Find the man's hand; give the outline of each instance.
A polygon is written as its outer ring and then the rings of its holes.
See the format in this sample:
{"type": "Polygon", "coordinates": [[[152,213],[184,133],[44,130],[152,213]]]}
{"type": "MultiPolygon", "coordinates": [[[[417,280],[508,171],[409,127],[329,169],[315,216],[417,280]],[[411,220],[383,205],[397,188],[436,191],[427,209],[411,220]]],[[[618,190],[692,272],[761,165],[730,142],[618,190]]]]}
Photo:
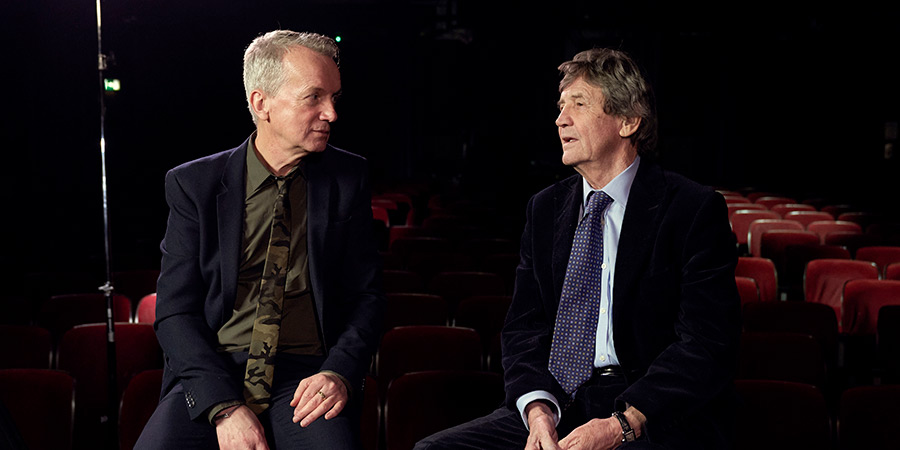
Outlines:
{"type": "Polygon", "coordinates": [[[338,376],[328,373],[320,373],[304,379],[300,382],[289,406],[295,407],[293,422],[305,427],[324,415],[326,420],[336,417],[346,405],[348,400],[348,393],[345,385],[338,376]]]}
{"type": "Polygon", "coordinates": [[[552,407],[540,401],[535,401],[530,403],[525,407],[525,411],[530,431],[525,450],[560,450],[557,444],[558,436],[556,430],[555,418],[552,411],[552,407]]]}
{"type": "MultiPolygon", "coordinates": [[[[602,450],[615,448],[621,444],[622,438],[622,426],[617,418],[611,417],[604,419],[594,419],[572,431],[569,435],[559,442],[559,447],[563,450],[602,450]]],[[[624,414],[635,433],[636,438],[641,436],[646,417],[640,411],[633,407],[629,407],[624,414]]]]}
{"type": "Polygon", "coordinates": [[[241,405],[234,409],[226,418],[218,419],[215,423],[216,431],[220,450],[268,450],[269,448],[266,441],[264,429],[254,413],[247,406],[241,405]]]}
{"type": "Polygon", "coordinates": [[[593,419],[581,426],[575,429],[558,444],[562,450],[603,450],[615,448],[621,443],[622,435],[622,429],[620,424],[617,419],[612,417],[604,419],[593,419]]]}

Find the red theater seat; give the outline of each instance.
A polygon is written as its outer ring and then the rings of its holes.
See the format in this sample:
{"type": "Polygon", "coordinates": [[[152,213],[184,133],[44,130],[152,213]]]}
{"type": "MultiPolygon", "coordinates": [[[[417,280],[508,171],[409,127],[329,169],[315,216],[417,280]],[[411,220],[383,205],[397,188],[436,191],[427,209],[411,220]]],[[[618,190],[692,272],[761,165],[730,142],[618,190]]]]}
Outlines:
{"type": "Polygon", "coordinates": [[[784,262],[785,252],[789,246],[806,245],[819,245],[819,237],[814,233],[807,231],[792,229],[770,229],[763,232],[759,235],[759,251],[756,256],[772,259],[775,263],[777,267],[784,262]]]}
{"type": "MultiPolygon", "coordinates": [[[[752,222],[749,227],[747,244],[750,256],[761,257],[761,237],[763,233],[778,230],[790,230],[804,232],[803,226],[797,222],[779,219],[760,219],[752,222]]],[[[778,268],[778,262],[774,261],[776,265],[778,268]]]]}
{"type": "Polygon", "coordinates": [[[842,259],[818,259],[810,262],[807,266],[804,279],[804,297],[807,302],[823,304],[832,308],[839,323],[843,316],[843,296],[844,286],[848,281],[858,279],[869,279],[874,280],[878,278],[877,267],[871,262],[842,259]]]}
{"type": "Polygon", "coordinates": [[[156,312],[156,306],[157,294],[153,293],[145,296],[139,301],[136,314],[136,323],[145,323],[152,324],[155,322],[156,312]]]}
{"type": "Polygon", "coordinates": [[[855,335],[868,335],[875,336],[877,328],[877,321],[880,308],[887,305],[900,305],[900,281],[890,280],[853,280],[846,283],[844,290],[843,318],[842,323],[844,332],[855,335]]]}
{"type": "MultiPolygon", "coordinates": [[[[5,405],[22,439],[29,450],[56,450],[73,448],[72,443],[73,408],[75,404],[75,379],[65,372],[46,369],[0,369],[0,404],[5,405]]],[[[95,441],[102,445],[102,438],[95,437],[95,441]]],[[[11,444],[5,441],[0,444],[11,444]]]]}
{"type": "Polygon", "coordinates": [[[381,390],[387,389],[390,382],[403,374],[420,371],[435,370],[481,370],[481,360],[482,348],[478,334],[474,329],[442,326],[408,326],[395,328],[386,332],[382,338],[375,360],[376,379],[381,390]]]}
{"type": "Polygon", "coordinates": [[[766,210],[737,210],[731,216],[731,224],[739,245],[747,245],[749,237],[750,226],[754,221],[763,219],[776,220],[781,220],[780,216],[776,213],[766,210]]]}
{"type": "Polygon", "coordinates": [[[848,389],[841,395],[838,415],[837,430],[839,449],[844,450],[867,449],[896,449],[900,440],[900,385],[884,385],[880,386],[861,386],[848,389]]]}
{"type": "Polygon", "coordinates": [[[735,272],[736,276],[748,277],[755,280],[759,289],[760,301],[765,302],[773,301],[777,300],[778,284],[777,272],[773,262],[767,258],[751,257],[739,257],[735,272]]]}
{"type": "Polygon", "coordinates": [[[825,237],[827,233],[840,231],[845,232],[850,232],[861,233],[862,231],[861,227],[857,224],[852,222],[831,220],[817,220],[807,224],[807,230],[814,232],[820,236],[822,243],[825,243],[825,237]]]}
{"type": "Polygon", "coordinates": [[[457,305],[463,300],[470,297],[488,295],[493,296],[506,294],[506,285],[502,276],[493,273],[483,272],[443,272],[434,276],[427,285],[427,290],[431,293],[442,296],[447,302],[451,318],[455,316],[457,305]]]}
{"type": "Polygon", "coordinates": [[[373,204],[371,207],[373,218],[373,220],[382,222],[386,228],[390,226],[390,220],[388,215],[388,211],[385,207],[381,206],[377,206],[373,204]]]}
{"type": "Polygon", "coordinates": [[[884,270],[884,274],[883,278],[889,280],[900,280],[900,263],[896,262],[895,263],[891,263],[886,266],[884,270]]]}
{"type": "Polygon", "coordinates": [[[119,434],[120,450],[132,450],[144,427],[152,415],[159,401],[163,369],[154,369],[140,372],[133,377],[125,388],[121,400],[119,418],[119,434]]]}
{"type": "MultiPolygon", "coordinates": [[[[57,355],[57,367],[72,374],[77,384],[76,398],[75,431],[74,439],[76,447],[83,447],[96,440],[96,436],[103,434],[102,418],[108,417],[107,332],[105,324],[79,325],[65,333],[61,339],[57,355]]],[[[120,395],[133,377],[142,371],[162,368],[162,353],[151,325],[143,324],[118,323],[115,327],[118,396],[120,395]]]]}
{"type": "Polygon", "coordinates": [[[742,306],[748,303],[752,303],[760,301],[759,289],[756,282],[753,278],[736,276],[735,279],[741,301],[742,306]]]}
{"type": "Polygon", "coordinates": [[[758,191],[754,190],[754,191],[749,192],[745,195],[750,201],[754,202],[758,199],[764,197],[782,197],[782,194],[777,192],[765,191],[758,191]]]}
{"type": "MultiPolygon", "coordinates": [[[[56,342],[68,330],[78,325],[97,323],[107,323],[107,304],[105,295],[98,293],[91,294],[71,294],[54,296],[44,301],[38,314],[37,319],[38,324],[48,329],[56,342]]],[[[115,322],[130,322],[132,309],[129,298],[118,294],[113,296],[113,314],[115,322]]]]}
{"type": "Polygon", "coordinates": [[[798,222],[808,229],[810,224],[819,221],[834,221],[831,215],[825,212],[810,210],[797,210],[783,214],[783,218],[787,220],[793,220],[798,222]]]}
{"type": "Polygon", "coordinates": [[[160,271],[153,269],[145,270],[131,270],[114,272],[112,276],[115,289],[115,293],[124,295],[132,300],[137,300],[149,294],[156,292],[157,281],[159,277],[160,271]]]}
{"type": "Polygon", "coordinates": [[[802,297],[803,281],[806,268],[811,261],[823,259],[840,259],[851,260],[850,252],[845,248],[840,246],[826,245],[815,243],[815,238],[810,238],[809,243],[797,245],[787,245],[784,250],[783,260],[784,268],[780,273],[785,274],[782,278],[783,282],[793,290],[794,297],[802,297]]]}
{"type": "Polygon", "coordinates": [[[880,245],[882,241],[878,236],[870,234],[851,231],[835,231],[831,232],[827,232],[824,237],[824,243],[828,245],[839,245],[847,248],[854,257],[858,249],[863,247],[867,247],[880,245]]]}
{"type": "Polygon", "coordinates": [[[386,298],[386,305],[384,329],[386,331],[396,327],[418,325],[429,325],[444,326],[448,324],[447,309],[446,301],[438,295],[417,293],[387,293],[386,298]]]}
{"type": "Polygon", "coordinates": [[[743,327],[746,332],[781,332],[798,333],[813,336],[820,345],[827,364],[833,366],[836,362],[838,343],[838,334],[837,319],[831,308],[823,304],[803,302],[778,302],[746,304],[743,309],[743,327]]]}
{"type": "Polygon", "coordinates": [[[831,444],[829,415],[824,397],[820,390],[809,384],[767,380],[736,380],[735,385],[741,400],[736,420],[737,427],[734,441],[736,450],[783,449],[829,449],[831,444]]]}
{"type": "Polygon", "coordinates": [[[868,226],[878,222],[881,218],[878,214],[862,211],[848,211],[840,214],[837,218],[838,220],[849,221],[857,223],[861,226],[863,230],[866,230],[868,226]]]}
{"type": "Polygon", "coordinates": [[[780,196],[765,196],[754,199],[754,203],[760,204],[771,210],[775,206],[781,204],[793,204],[797,203],[795,199],[790,197],[780,196]]]}
{"type": "Polygon", "coordinates": [[[491,413],[502,403],[504,397],[503,380],[499,374],[488,372],[454,371],[430,371],[408,374],[400,377],[393,382],[388,390],[384,410],[386,450],[410,450],[418,440],[445,429],[491,413]]]}
{"type": "Polygon", "coordinates": [[[502,331],[512,298],[508,296],[498,295],[494,296],[476,296],[467,298],[461,301],[457,309],[454,321],[454,326],[465,327],[475,329],[481,339],[484,354],[487,355],[490,351],[490,346],[494,337],[502,331]]]}
{"type": "Polygon", "coordinates": [[[738,379],[761,379],[787,381],[810,384],[820,388],[824,387],[826,376],[825,360],[820,343],[811,335],[793,332],[772,331],[746,332],[742,334],[740,350],[740,364],[738,379]]]}
{"type": "Polygon", "coordinates": [[[767,208],[763,205],[756,204],[752,203],[727,203],[727,205],[729,220],[735,212],[742,210],[750,210],[767,211],[767,208]]]}
{"type": "Polygon", "coordinates": [[[878,318],[876,341],[877,345],[877,351],[883,371],[882,380],[883,384],[896,384],[900,383],[900,305],[888,305],[880,308],[878,318]]]}
{"type": "Polygon", "coordinates": [[[381,418],[382,410],[379,396],[379,392],[376,379],[370,375],[367,375],[364,382],[362,409],[360,416],[361,421],[360,434],[360,438],[363,450],[378,450],[381,437],[381,418]]]}
{"type": "Polygon", "coordinates": [[[900,247],[892,246],[868,246],[866,247],[862,247],[857,250],[855,257],[857,260],[870,261],[874,262],[878,266],[880,274],[883,274],[886,266],[892,263],[900,262],[900,247]]]}
{"type": "Polygon", "coordinates": [[[798,203],[784,203],[780,204],[777,204],[768,209],[772,211],[777,213],[782,216],[782,218],[788,219],[787,215],[790,213],[803,211],[806,212],[816,212],[815,208],[811,205],[798,203]]]}

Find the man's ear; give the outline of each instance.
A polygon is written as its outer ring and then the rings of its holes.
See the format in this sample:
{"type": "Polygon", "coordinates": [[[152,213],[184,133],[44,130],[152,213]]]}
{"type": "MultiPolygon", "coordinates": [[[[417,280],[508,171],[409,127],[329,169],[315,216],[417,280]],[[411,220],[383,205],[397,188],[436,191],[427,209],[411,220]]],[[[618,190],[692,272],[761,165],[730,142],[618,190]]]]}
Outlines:
{"type": "Polygon", "coordinates": [[[249,98],[249,104],[253,112],[256,116],[258,120],[263,121],[267,120],[268,118],[267,95],[259,89],[251,91],[249,98]]]}
{"type": "Polygon", "coordinates": [[[627,117],[622,119],[622,124],[619,133],[621,138],[627,138],[634,134],[638,129],[640,125],[641,121],[640,117],[627,117]]]}

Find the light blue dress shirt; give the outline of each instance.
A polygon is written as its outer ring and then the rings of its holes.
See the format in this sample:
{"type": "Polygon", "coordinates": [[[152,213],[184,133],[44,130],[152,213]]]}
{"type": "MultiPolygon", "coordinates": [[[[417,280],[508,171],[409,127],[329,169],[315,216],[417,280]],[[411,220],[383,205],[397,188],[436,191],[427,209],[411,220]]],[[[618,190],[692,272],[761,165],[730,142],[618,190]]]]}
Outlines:
{"type": "MultiPolygon", "coordinates": [[[[619,364],[614,345],[612,314],[612,307],[615,267],[618,244],[630,190],[640,163],[639,155],[632,164],[601,189],[593,189],[586,179],[582,178],[583,190],[581,213],[582,219],[588,195],[593,191],[602,190],[614,200],[603,213],[603,253],[601,293],[595,351],[594,366],[599,367],[619,364]]],[[[557,413],[556,418],[557,425],[561,416],[560,402],[550,393],[541,389],[527,393],[517,399],[516,405],[525,422],[526,428],[528,426],[525,408],[529,403],[538,400],[549,401],[555,405],[557,413]]]]}

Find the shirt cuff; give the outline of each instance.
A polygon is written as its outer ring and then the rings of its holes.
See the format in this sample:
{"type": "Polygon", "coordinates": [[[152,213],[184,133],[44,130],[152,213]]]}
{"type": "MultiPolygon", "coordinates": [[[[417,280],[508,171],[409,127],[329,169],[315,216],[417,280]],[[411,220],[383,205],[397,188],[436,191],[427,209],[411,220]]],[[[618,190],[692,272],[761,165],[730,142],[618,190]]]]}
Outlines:
{"type": "Polygon", "coordinates": [[[211,425],[215,426],[214,418],[222,411],[233,406],[244,404],[242,401],[235,400],[233,401],[229,401],[216,404],[211,407],[208,414],[208,420],[211,425]]]}
{"type": "Polygon", "coordinates": [[[541,390],[537,390],[525,394],[519,397],[516,402],[516,406],[524,422],[526,429],[530,431],[525,409],[529,403],[536,401],[546,401],[552,403],[555,408],[554,416],[555,424],[558,425],[561,418],[561,409],[557,400],[551,393],[541,390]]]}

